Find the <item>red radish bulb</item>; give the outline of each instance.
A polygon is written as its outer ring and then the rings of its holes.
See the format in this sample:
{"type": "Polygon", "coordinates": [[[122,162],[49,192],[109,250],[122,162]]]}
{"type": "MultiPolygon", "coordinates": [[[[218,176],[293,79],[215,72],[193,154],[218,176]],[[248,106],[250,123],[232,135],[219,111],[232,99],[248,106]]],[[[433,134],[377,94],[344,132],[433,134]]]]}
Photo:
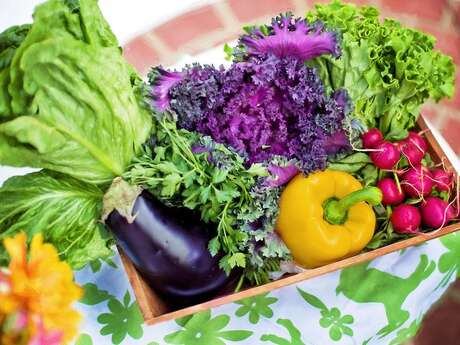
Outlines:
{"type": "Polygon", "coordinates": [[[455,209],[455,208],[443,200],[437,197],[427,197],[420,207],[422,217],[422,221],[425,226],[432,228],[439,228],[447,224],[451,220],[456,217],[458,212],[455,209]]]}
{"type": "Polygon", "coordinates": [[[421,223],[421,217],[420,212],[417,207],[413,206],[414,205],[401,204],[394,209],[390,219],[394,229],[397,233],[404,234],[410,234],[417,233],[421,223]]]}
{"type": "Polygon", "coordinates": [[[381,132],[376,128],[371,128],[370,130],[364,133],[361,137],[363,144],[363,148],[368,149],[375,148],[377,145],[383,141],[383,136],[381,132]]]}
{"type": "Polygon", "coordinates": [[[377,151],[370,152],[370,156],[373,162],[378,168],[382,169],[389,170],[393,169],[398,162],[400,158],[400,154],[398,150],[395,145],[386,141],[384,141],[373,148],[377,151]]]}
{"type": "Polygon", "coordinates": [[[428,196],[431,192],[433,185],[434,185],[433,180],[431,173],[427,167],[419,165],[410,169],[402,175],[401,185],[405,193],[411,197],[418,198],[428,196]]]}
{"type": "Polygon", "coordinates": [[[391,178],[384,178],[378,182],[377,186],[382,192],[383,197],[381,202],[385,205],[397,205],[401,203],[405,197],[404,192],[399,190],[397,185],[395,181],[391,178]]]}
{"type": "Polygon", "coordinates": [[[452,186],[453,182],[453,174],[442,169],[437,168],[431,171],[433,179],[434,184],[438,191],[442,192],[443,191],[449,191],[452,186]]]}
{"type": "Polygon", "coordinates": [[[409,135],[408,136],[405,140],[412,143],[424,152],[426,152],[428,148],[427,142],[425,140],[422,136],[415,132],[411,131],[409,131],[409,135]]]}
{"type": "Polygon", "coordinates": [[[401,142],[399,146],[402,154],[406,157],[410,165],[413,166],[420,165],[422,160],[425,155],[425,151],[422,150],[420,146],[415,145],[412,141],[405,140],[401,142]]]}

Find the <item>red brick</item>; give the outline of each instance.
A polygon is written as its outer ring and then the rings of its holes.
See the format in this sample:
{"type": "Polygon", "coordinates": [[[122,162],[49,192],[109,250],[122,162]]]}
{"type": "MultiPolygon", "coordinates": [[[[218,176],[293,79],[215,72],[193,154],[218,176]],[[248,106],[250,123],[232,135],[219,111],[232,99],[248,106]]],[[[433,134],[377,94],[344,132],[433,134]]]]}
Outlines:
{"type": "Polygon", "coordinates": [[[445,138],[451,146],[454,151],[458,154],[460,153],[460,112],[452,112],[450,115],[441,131],[445,138]]]}
{"type": "Polygon", "coordinates": [[[159,60],[159,55],[148,43],[142,36],[139,36],[127,43],[123,48],[123,55],[138,71],[140,73],[144,75],[147,73],[150,66],[158,64],[159,60]]]}
{"type": "Polygon", "coordinates": [[[406,14],[410,14],[418,16],[423,18],[437,21],[440,20],[444,9],[446,5],[446,0],[383,0],[381,2],[383,10],[389,10],[396,13],[401,12],[406,14]]]}
{"type": "Polygon", "coordinates": [[[451,10],[454,14],[454,19],[456,22],[458,28],[460,25],[460,2],[454,0],[450,2],[451,10]]]}
{"type": "Polygon", "coordinates": [[[230,0],[229,3],[234,12],[236,16],[241,22],[246,23],[252,22],[256,18],[264,16],[273,16],[278,14],[282,12],[290,11],[294,11],[294,4],[289,0],[230,0]]]}
{"type": "Polygon", "coordinates": [[[217,15],[213,6],[208,5],[186,13],[175,18],[161,25],[154,29],[154,34],[164,41],[172,50],[176,50],[190,41],[207,33],[222,29],[224,25],[217,15]]]}

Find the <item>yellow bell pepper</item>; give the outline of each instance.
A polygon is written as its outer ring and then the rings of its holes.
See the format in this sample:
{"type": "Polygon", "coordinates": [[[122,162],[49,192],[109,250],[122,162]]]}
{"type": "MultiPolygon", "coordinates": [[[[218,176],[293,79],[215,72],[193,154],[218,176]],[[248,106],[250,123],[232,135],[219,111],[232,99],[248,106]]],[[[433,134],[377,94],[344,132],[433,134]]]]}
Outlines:
{"type": "Polygon", "coordinates": [[[354,255],[362,250],[372,238],[375,229],[376,219],[373,209],[366,201],[373,205],[380,204],[382,197],[381,191],[375,187],[362,188],[361,183],[350,174],[339,171],[328,170],[320,172],[313,173],[306,177],[299,173],[287,186],[280,197],[280,210],[276,225],[277,231],[291,252],[295,261],[306,268],[312,268],[320,266],[354,255]]]}

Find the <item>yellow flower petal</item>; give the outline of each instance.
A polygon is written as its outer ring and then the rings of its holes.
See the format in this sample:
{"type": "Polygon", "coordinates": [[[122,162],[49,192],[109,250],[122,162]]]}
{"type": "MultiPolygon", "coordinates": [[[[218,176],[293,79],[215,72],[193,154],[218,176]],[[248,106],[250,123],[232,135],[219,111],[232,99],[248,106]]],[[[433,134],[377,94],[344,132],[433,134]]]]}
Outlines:
{"type": "Polygon", "coordinates": [[[63,333],[64,344],[68,342],[77,334],[80,317],[79,313],[72,309],[72,304],[82,297],[83,290],[73,282],[73,272],[67,263],[60,261],[57,250],[50,244],[44,242],[41,234],[35,235],[31,242],[29,259],[27,263],[27,254],[26,236],[23,232],[12,238],[4,240],[5,246],[11,257],[9,279],[9,292],[0,295],[0,313],[4,309],[6,314],[21,308],[27,311],[31,321],[29,326],[32,336],[36,330],[33,319],[42,319],[46,331],[59,331],[63,333]]]}

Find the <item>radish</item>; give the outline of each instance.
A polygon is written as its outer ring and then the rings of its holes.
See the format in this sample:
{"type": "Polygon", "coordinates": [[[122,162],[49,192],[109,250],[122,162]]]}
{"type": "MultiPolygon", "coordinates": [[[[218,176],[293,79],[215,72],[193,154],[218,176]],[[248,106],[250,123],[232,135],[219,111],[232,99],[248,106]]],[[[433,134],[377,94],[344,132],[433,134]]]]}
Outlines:
{"type": "Polygon", "coordinates": [[[421,204],[421,212],[423,224],[428,227],[437,229],[442,227],[448,223],[451,220],[457,216],[457,210],[452,206],[443,200],[437,197],[429,197],[421,204]]]}
{"type": "Polygon", "coordinates": [[[401,185],[405,193],[411,197],[416,198],[420,198],[426,196],[430,194],[433,186],[433,178],[428,168],[422,165],[418,165],[411,168],[406,172],[402,176],[402,180],[401,185]]]}
{"type": "Polygon", "coordinates": [[[409,141],[405,140],[401,142],[400,147],[401,152],[407,159],[410,165],[413,166],[420,165],[422,160],[425,155],[425,151],[422,151],[420,147],[416,145],[409,141]]]}
{"type": "Polygon", "coordinates": [[[451,189],[453,182],[453,174],[442,169],[437,168],[431,171],[433,179],[434,184],[438,191],[442,192],[443,191],[448,191],[451,189]]]}
{"type": "Polygon", "coordinates": [[[395,145],[387,141],[384,141],[375,146],[375,151],[371,152],[370,156],[373,162],[378,168],[382,169],[389,170],[393,169],[398,162],[400,158],[400,154],[398,150],[395,145]]]}
{"type": "Polygon", "coordinates": [[[394,209],[390,219],[394,229],[397,233],[404,234],[412,234],[417,233],[421,223],[421,217],[420,212],[417,207],[413,206],[414,205],[401,204],[394,209]]]}
{"type": "Polygon", "coordinates": [[[425,140],[421,135],[415,132],[411,131],[409,131],[409,135],[408,136],[405,140],[409,142],[410,142],[416,146],[418,146],[421,151],[426,152],[428,148],[427,142],[425,140]]]}
{"type": "Polygon", "coordinates": [[[397,205],[401,203],[404,199],[405,195],[402,190],[399,190],[397,185],[395,181],[391,178],[384,178],[378,182],[377,186],[382,192],[383,196],[382,203],[385,205],[397,205]]]}
{"type": "Polygon", "coordinates": [[[407,138],[399,142],[397,145],[400,149],[402,154],[406,157],[408,161],[411,166],[419,165],[424,157],[427,150],[427,144],[425,140],[418,134],[414,132],[410,132],[407,138]]]}
{"type": "Polygon", "coordinates": [[[380,143],[383,141],[383,136],[381,132],[376,128],[371,128],[371,129],[363,134],[361,138],[363,143],[363,147],[366,149],[370,149],[374,148],[380,143]]]}

